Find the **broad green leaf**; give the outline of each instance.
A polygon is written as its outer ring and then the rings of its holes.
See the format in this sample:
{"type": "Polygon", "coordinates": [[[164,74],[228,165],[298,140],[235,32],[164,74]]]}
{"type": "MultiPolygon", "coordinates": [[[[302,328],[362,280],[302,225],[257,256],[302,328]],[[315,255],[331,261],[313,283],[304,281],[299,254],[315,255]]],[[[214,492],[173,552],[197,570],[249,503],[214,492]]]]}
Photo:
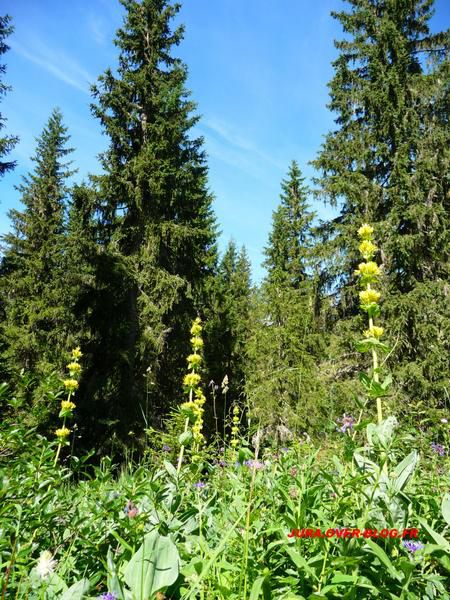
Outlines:
{"type": "Polygon", "coordinates": [[[176,468],[170,462],[165,460],[163,464],[167,472],[172,478],[177,479],[178,479],[178,476],[176,468]]]}
{"type": "Polygon", "coordinates": [[[383,549],[371,540],[369,538],[366,542],[369,549],[364,548],[364,550],[375,555],[380,561],[387,569],[391,576],[395,578],[396,580],[401,581],[404,579],[404,575],[396,570],[391,561],[383,549]]]}
{"type": "Polygon", "coordinates": [[[394,471],[396,475],[396,479],[393,481],[392,488],[398,492],[402,491],[408,482],[414,472],[419,460],[419,456],[416,450],[414,450],[395,467],[394,471]]]}
{"type": "Polygon", "coordinates": [[[448,551],[450,550],[450,543],[441,535],[433,530],[426,520],[419,517],[418,520],[419,522],[438,545],[439,545],[444,549],[448,551]]]}
{"type": "Polygon", "coordinates": [[[258,600],[259,597],[263,589],[263,585],[265,580],[265,576],[260,576],[255,580],[251,590],[249,600],[258,600]]]}
{"type": "Polygon", "coordinates": [[[60,600],[83,600],[84,596],[88,593],[90,586],[89,579],[81,579],[81,580],[72,585],[69,589],[68,588],[60,598],[60,600]]]}
{"type": "Polygon", "coordinates": [[[179,435],[178,442],[182,445],[189,445],[192,439],[192,434],[191,430],[188,430],[179,435]]]}
{"type": "Polygon", "coordinates": [[[107,557],[107,567],[108,571],[107,580],[107,585],[108,589],[115,594],[118,598],[118,600],[124,600],[122,585],[120,582],[117,572],[112,553],[111,548],[108,548],[107,557]]]}
{"type": "Polygon", "coordinates": [[[136,600],[147,600],[153,596],[156,592],[173,584],[178,579],[180,558],[176,547],[168,537],[161,536],[155,529],[144,537],[143,543],[130,560],[125,571],[125,580],[132,592],[136,600]]]}
{"type": "Polygon", "coordinates": [[[450,525],[450,493],[446,493],[443,498],[442,501],[441,509],[444,520],[450,525]]]}

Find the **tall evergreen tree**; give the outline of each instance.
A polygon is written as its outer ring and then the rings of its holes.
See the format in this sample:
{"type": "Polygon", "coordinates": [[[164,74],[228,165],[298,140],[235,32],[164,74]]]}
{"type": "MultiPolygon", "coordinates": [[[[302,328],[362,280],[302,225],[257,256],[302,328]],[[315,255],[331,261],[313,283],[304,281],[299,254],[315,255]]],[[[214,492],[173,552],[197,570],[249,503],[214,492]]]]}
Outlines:
{"type": "MultiPolygon", "coordinates": [[[[234,240],[230,240],[221,260],[215,277],[213,281],[209,311],[206,315],[207,323],[205,356],[208,368],[209,378],[219,386],[226,374],[228,380],[228,399],[234,401],[242,400],[245,387],[245,372],[247,343],[250,331],[251,279],[251,266],[245,247],[239,251],[234,240]]],[[[220,419],[220,430],[222,432],[223,398],[219,398],[217,405],[217,409],[220,419]]]]}
{"type": "Polygon", "coordinates": [[[7,371],[12,375],[24,368],[34,373],[47,371],[64,359],[58,355],[65,346],[64,332],[65,312],[63,300],[63,281],[65,204],[68,191],[67,180],[73,173],[66,159],[73,149],[67,147],[69,138],[59,110],[55,108],[37,141],[36,153],[32,159],[35,164],[34,171],[24,178],[19,188],[24,210],[12,209],[9,214],[13,230],[3,237],[5,248],[1,266],[1,295],[5,318],[2,324],[2,340],[5,345],[3,358],[6,362],[7,371]]]}
{"type": "Polygon", "coordinates": [[[448,73],[449,32],[431,36],[428,24],[432,11],[433,0],[409,0],[405,2],[378,0],[346,0],[350,10],[334,13],[348,37],[335,43],[340,53],[334,64],[335,74],[330,84],[330,109],[336,113],[336,130],[329,133],[314,165],[322,175],[316,180],[321,194],[341,210],[339,216],[324,229],[328,237],[323,249],[328,259],[328,285],[337,295],[337,316],[341,323],[357,314],[357,292],[353,273],[358,262],[356,229],[364,221],[375,224],[385,276],[387,330],[396,344],[391,361],[396,362],[403,388],[416,396],[418,379],[422,380],[421,399],[436,400],[442,395],[442,357],[445,353],[445,282],[448,272],[448,106],[448,73]],[[432,71],[426,66],[430,58],[436,64],[432,71]],[[429,347],[435,348],[437,354],[429,355],[429,347]],[[436,369],[431,366],[436,360],[440,366],[436,369]]]}
{"type": "Polygon", "coordinates": [[[144,374],[150,371],[153,385],[153,417],[181,394],[180,383],[187,353],[189,325],[202,296],[205,276],[213,269],[215,258],[215,229],[207,183],[207,169],[201,139],[191,139],[190,132],[197,119],[185,86],[187,71],[183,63],[172,55],[172,50],[182,39],[183,27],[172,30],[171,23],[180,7],[165,0],[121,0],[126,11],[123,27],[118,30],[115,42],[119,49],[119,64],[116,75],[108,68],[93,90],[96,102],[92,108],[112,142],[101,158],[106,175],[100,179],[103,221],[110,224],[111,235],[107,250],[115,253],[117,264],[121,263],[128,276],[123,282],[127,300],[120,317],[126,329],[112,369],[119,373],[116,408],[128,422],[140,414],[144,393],[144,374]]]}
{"type": "Polygon", "coordinates": [[[313,215],[309,210],[307,202],[307,190],[298,165],[294,160],[290,167],[287,179],[282,182],[281,202],[273,214],[272,230],[269,236],[269,243],[265,250],[267,275],[255,300],[252,319],[253,329],[248,348],[249,357],[246,390],[255,415],[265,424],[280,424],[303,427],[307,424],[312,425],[320,415],[320,382],[317,375],[317,347],[315,335],[314,298],[313,278],[310,267],[313,215]]]}
{"type": "MultiPolygon", "coordinates": [[[[13,148],[18,141],[18,138],[14,136],[2,136],[0,139],[0,177],[15,166],[15,161],[6,161],[2,160],[13,148]]],[[[0,16],[0,56],[4,54],[9,48],[5,41],[6,38],[13,32],[13,28],[11,25],[11,18],[7,15],[5,16],[0,16]]],[[[6,70],[6,66],[4,64],[0,64],[0,99],[11,88],[1,81],[6,70]]],[[[0,131],[4,128],[6,119],[0,112],[0,131]]]]}

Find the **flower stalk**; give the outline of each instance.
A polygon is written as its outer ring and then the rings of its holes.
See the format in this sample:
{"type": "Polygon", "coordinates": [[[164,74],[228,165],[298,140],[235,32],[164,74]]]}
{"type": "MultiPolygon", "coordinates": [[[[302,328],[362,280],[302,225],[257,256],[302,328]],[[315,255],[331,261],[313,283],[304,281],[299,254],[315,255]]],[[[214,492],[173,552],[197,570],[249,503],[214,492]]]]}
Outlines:
{"type": "Polygon", "coordinates": [[[82,368],[78,361],[82,356],[82,352],[78,346],[71,351],[71,361],[67,366],[69,373],[69,378],[63,380],[63,383],[68,395],[66,400],[62,400],[60,410],[59,416],[62,420],[62,426],[55,431],[55,434],[58,440],[58,445],[54,463],[55,467],[56,466],[60,453],[62,445],[66,445],[69,436],[71,431],[66,425],[66,420],[73,417],[73,411],[76,407],[75,403],[72,401],[72,397],[79,386],[79,378],[81,374],[82,368]]]}
{"type": "MultiPolygon", "coordinates": [[[[361,311],[362,310],[368,313],[368,329],[364,331],[365,342],[362,343],[364,349],[370,349],[372,354],[373,381],[375,385],[376,390],[379,385],[379,363],[377,350],[377,346],[381,346],[379,341],[384,332],[383,328],[374,324],[374,318],[380,314],[379,301],[382,295],[372,286],[377,283],[381,272],[379,266],[373,259],[375,254],[378,249],[373,240],[373,227],[368,224],[363,224],[358,231],[358,235],[361,240],[359,247],[360,252],[365,261],[359,264],[354,274],[360,278],[360,284],[363,289],[359,294],[361,311]]],[[[380,425],[383,419],[382,402],[380,396],[376,396],[376,401],[378,422],[380,425]]]]}

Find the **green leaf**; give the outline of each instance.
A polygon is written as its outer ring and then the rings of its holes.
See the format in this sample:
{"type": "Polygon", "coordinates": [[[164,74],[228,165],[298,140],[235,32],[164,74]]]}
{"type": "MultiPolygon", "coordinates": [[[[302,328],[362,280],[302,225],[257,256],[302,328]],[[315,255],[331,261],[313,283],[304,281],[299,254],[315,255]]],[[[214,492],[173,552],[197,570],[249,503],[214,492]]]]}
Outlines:
{"type": "Polygon", "coordinates": [[[163,464],[168,474],[174,479],[178,479],[178,476],[176,468],[168,461],[164,460],[163,464]]]}
{"type": "Polygon", "coordinates": [[[419,522],[433,539],[436,543],[440,545],[444,550],[450,551],[450,543],[441,535],[433,530],[430,526],[425,519],[419,517],[418,520],[419,522]]]}
{"type": "Polygon", "coordinates": [[[130,588],[136,600],[147,600],[153,596],[156,592],[173,584],[177,579],[179,574],[180,558],[176,547],[172,541],[167,537],[161,536],[155,529],[144,537],[143,543],[130,560],[126,568],[124,576],[127,584],[130,588]]]}
{"type": "Polygon", "coordinates": [[[360,352],[367,352],[372,350],[372,349],[388,353],[390,349],[386,344],[375,338],[366,338],[355,343],[356,349],[360,352]]]}
{"type": "Polygon", "coordinates": [[[193,437],[192,434],[191,430],[187,430],[180,435],[178,439],[180,445],[183,445],[188,446],[191,441],[193,437]]]}
{"type": "Polygon", "coordinates": [[[393,489],[399,492],[403,490],[412,476],[418,463],[419,456],[416,450],[414,450],[402,461],[395,467],[394,471],[396,475],[396,479],[394,480],[392,485],[393,489]]]}
{"type": "Polygon", "coordinates": [[[255,580],[251,590],[249,600],[258,600],[259,597],[263,589],[265,578],[264,576],[260,576],[255,580]]]}
{"type": "Polygon", "coordinates": [[[441,509],[444,520],[450,525],[450,493],[446,493],[443,498],[442,501],[441,509]]]}
{"type": "Polygon", "coordinates": [[[68,588],[60,598],[60,600],[83,600],[83,597],[88,593],[90,586],[89,579],[81,579],[81,580],[72,585],[70,588],[68,588]]]}
{"type": "Polygon", "coordinates": [[[390,575],[398,581],[402,581],[404,575],[396,570],[391,561],[383,549],[371,540],[369,538],[366,542],[369,549],[364,548],[365,551],[375,555],[380,561],[387,569],[390,575]]]}

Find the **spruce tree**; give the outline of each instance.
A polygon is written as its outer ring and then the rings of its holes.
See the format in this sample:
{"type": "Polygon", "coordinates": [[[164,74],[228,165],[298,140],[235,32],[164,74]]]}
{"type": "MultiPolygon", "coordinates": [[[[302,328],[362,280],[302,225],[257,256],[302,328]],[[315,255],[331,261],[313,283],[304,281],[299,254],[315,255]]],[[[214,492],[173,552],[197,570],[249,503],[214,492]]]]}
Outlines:
{"type": "MultiPolygon", "coordinates": [[[[14,136],[0,136],[0,177],[15,166],[15,161],[6,161],[2,160],[14,147],[18,141],[18,138],[14,136]]],[[[0,56],[4,54],[9,48],[5,41],[6,38],[13,32],[13,28],[11,25],[11,18],[7,15],[5,16],[0,16],[0,56]]],[[[4,64],[0,64],[0,99],[11,88],[2,82],[3,76],[6,71],[6,67],[4,64]]],[[[4,128],[6,119],[0,111],[0,131],[4,128]]]]}
{"type": "Polygon", "coordinates": [[[4,319],[2,326],[3,358],[7,372],[13,378],[23,369],[36,374],[47,373],[64,359],[61,352],[65,345],[65,311],[63,298],[65,219],[65,212],[68,189],[67,180],[73,173],[66,159],[73,149],[66,147],[69,140],[67,129],[63,124],[61,112],[56,108],[52,113],[39,138],[33,160],[35,167],[18,188],[24,210],[13,209],[9,213],[13,230],[2,238],[5,246],[1,267],[1,291],[4,319]]]}
{"type": "Polygon", "coordinates": [[[417,397],[419,379],[430,384],[421,386],[420,398],[432,403],[442,396],[443,366],[442,356],[445,352],[445,280],[448,275],[448,180],[446,176],[449,163],[448,140],[448,78],[435,76],[437,71],[448,73],[448,33],[431,35],[428,24],[432,11],[433,0],[410,0],[403,3],[380,0],[346,0],[350,10],[333,13],[343,26],[347,39],[335,42],[340,54],[334,62],[335,75],[330,84],[330,108],[336,115],[336,129],[328,134],[319,156],[313,163],[321,175],[316,179],[320,194],[340,210],[340,215],[323,229],[327,239],[322,249],[327,260],[325,279],[329,289],[336,294],[337,324],[348,332],[359,328],[353,321],[358,311],[354,272],[358,263],[356,230],[364,222],[370,222],[376,229],[384,272],[386,327],[396,345],[390,364],[397,364],[399,378],[404,390],[417,397]],[[431,346],[437,353],[431,360],[427,349],[431,346]],[[430,363],[437,359],[439,366],[434,373],[430,363]],[[431,59],[435,64],[431,70],[427,65],[431,59]]]}
{"type": "Polygon", "coordinates": [[[251,279],[251,266],[245,247],[238,249],[234,240],[230,240],[222,257],[212,284],[211,296],[206,313],[207,326],[205,356],[208,368],[208,377],[219,387],[216,406],[218,418],[219,431],[223,431],[223,415],[227,413],[220,385],[226,375],[228,382],[227,403],[242,401],[245,388],[245,376],[247,343],[250,331],[251,279]]]}
{"type": "Polygon", "coordinates": [[[172,29],[171,22],[179,10],[179,5],[163,0],[121,0],[126,12],[123,25],[117,32],[115,43],[119,49],[119,63],[116,75],[109,69],[100,77],[98,85],[93,88],[95,103],[92,108],[111,140],[109,149],[101,156],[105,174],[100,180],[103,220],[111,225],[108,250],[128,274],[123,282],[126,304],[119,316],[126,330],[117,353],[117,362],[110,368],[120,374],[115,406],[124,424],[141,415],[145,395],[144,374],[149,373],[152,381],[151,411],[154,419],[182,394],[180,384],[189,348],[189,326],[202,298],[205,278],[213,269],[215,258],[215,229],[207,183],[207,170],[201,139],[194,139],[189,135],[198,118],[193,113],[195,107],[185,87],[187,72],[185,65],[171,54],[182,39],[183,27],[172,29]]]}
{"type": "Polygon", "coordinates": [[[287,179],[282,182],[281,202],[273,214],[272,229],[265,249],[267,274],[255,299],[251,320],[253,328],[248,348],[247,384],[246,389],[254,415],[267,425],[283,424],[296,427],[315,424],[320,416],[319,392],[321,388],[316,366],[316,354],[313,275],[311,269],[312,222],[314,214],[310,212],[307,200],[308,192],[297,163],[293,161],[290,167],[287,179]]]}

